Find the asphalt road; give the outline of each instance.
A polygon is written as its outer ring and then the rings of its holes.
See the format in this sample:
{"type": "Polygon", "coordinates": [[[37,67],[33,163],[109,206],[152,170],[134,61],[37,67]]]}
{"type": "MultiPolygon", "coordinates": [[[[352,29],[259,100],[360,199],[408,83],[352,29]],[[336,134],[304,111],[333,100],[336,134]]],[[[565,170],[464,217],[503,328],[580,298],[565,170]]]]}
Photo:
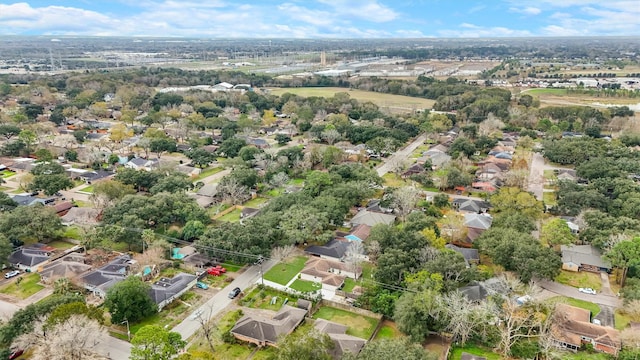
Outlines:
{"type": "Polygon", "coordinates": [[[539,201],[543,201],[544,183],[544,158],[542,154],[535,152],[534,151],[531,163],[530,173],[528,181],[528,190],[534,194],[539,201]]]}
{"type": "MultiPolygon", "coordinates": [[[[260,278],[260,266],[255,265],[250,267],[227,286],[211,298],[204,304],[192,312],[182,322],[172,329],[172,331],[180,333],[183,339],[187,340],[199,330],[200,326],[200,322],[192,317],[192,313],[200,313],[207,321],[217,317],[233,300],[228,298],[229,292],[236,287],[245,290],[255,284],[260,278]]],[[[265,261],[262,265],[262,270],[266,272],[277,263],[274,261],[265,261]]]]}
{"type": "Polygon", "coordinates": [[[546,280],[536,280],[535,283],[542,288],[558,295],[564,296],[580,300],[592,302],[600,305],[617,308],[622,306],[622,301],[617,296],[600,293],[595,295],[579,292],[577,288],[572,287],[546,280]]]}
{"type": "Polygon", "coordinates": [[[423,145],[427,137],[426,133],[418,136],[415,140],[404,148],[397,151],[386,159],[383,164],[378,167],[377,170],[378,175],[381,177],[387,173],[393,171],[398,165],[407,160],[411,153],[421,145],[423,145]]]}

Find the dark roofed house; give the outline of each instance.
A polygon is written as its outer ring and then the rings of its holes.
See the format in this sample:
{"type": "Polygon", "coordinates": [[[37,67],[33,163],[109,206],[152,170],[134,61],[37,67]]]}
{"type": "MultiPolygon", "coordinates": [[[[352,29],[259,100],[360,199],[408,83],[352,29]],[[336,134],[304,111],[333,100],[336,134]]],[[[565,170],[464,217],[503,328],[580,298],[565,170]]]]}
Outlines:
{"type": "Polygon", "coordinates": [[[10,198],[17,203],[19,205],[24,206],[28,206],[40,203],[40,199],[34,196],[21,194],[19,195],[15,195],[10,198]]]}
{"type": "Polygon", "coordinates": [[[181,296],[195,285],[197,281],[197,276],[191,274],[181,273],[176,274],[173,278],[161,278],[151,286],[150,295],[151,297],[157,305],[159,311],[173,301],[181,296]]]}
{"type": "Polygon", "coordinates": [[[445,248],[455,251],[463,255],[468,266],[471,264],[478,264],[480,260],[478,250],[476,249],[459,247],[455,245],[451,244],[446,244],[445,248]]]}
{"type": "Polygon", "coordinates": [[[106,292],[117,283],[125,279],[131,262],[131,257],[128,255],[122,255],[100,268],[90,272],[79,279],[86,289],[92,292],[93,294],[103,298],[106,296],[106,292]]]}
{"type": "Polygon", "coordinates": [[[247,138],[247,144],[252,145],[258,148],[262,149],[269,148],[270,146],[268,142],[264,139],[260,138],[247,138]]]}
{"type": "Polygon", "coordinates": [[[603,259],[601,252],[598,249],[591,245],[561,245],[562,261],[562,266],[563,270],[574,271],[607,272],[607,273],[611,271],[611,265],[603,259]]]}
{"type": "Polygon", "coordinates": [[[335,260],[340,261],[344,256],[349,246],[349,242],[336,239],[333,239],[323,245],[313,245],[306,248],[305,252],[311,255],[319,257],[325,259],[335,260]]]}
{"type": "Polygon", "coordinates": [[[469,199],[459,198],[455,198],[452,203],[453,208],[461,212],[472,213],[480,214],[486,212],[490,207],[489,203],[485,201],[469,199]]]}
{"type": "Polygon", "coordinates": [[[42,281],[49,284],[60,278],[72,279],[90,270],[91,266],[85,263],[83,254],[71,253],[58,260],[44,266],[42,270],[39,271],[42,281]]]}
{"type": "Polygon", "coordinates": [[[416,163],[410,167],[402,174],[402,178],[407,178],[413,175],[424,173],[426,171],[423,164],[416,163]]]}
{"type": "Polygon", "coordinates": [[[260,212],[260,209],[257,209],[248,207],[244,207],[241,211],[240,218],[242,219],[246,219],[252,217],[256,215],[260,212]]]}
{"type": "Polygon", "coordinates": [[[344,325],[321,319],[316,319],[313,327],[320,332],[327,334],[334,344],[333,349],[329,352],[334,359],[340,359],[348,352],[357,355],[361,350],[367,341],[361,338],[346,334],[348,327],[344,325]]]}
{"type": "Polygon", "coordinates": [[[80,175],[79,178],[84,181],[88,183],[92,183],[92,182],[100,180],[107,179],[115,175],[115,173],[111,171],[99,170],[95,170],[97,171],[89,171],[80,175]]]}
{"type": "Polygon", "coordinates": [[[281,336],[290,334],[304,319],[308,311],[287,305],[283,305],[281,309],[271,318],[256,316],[245,316],[236,322],[234,326],[230,331],[236,339],[255,344],[260,347],[267,346],[275,346],[281,336]]]}
{"type": "Polygon", "coordinates": [[[13,267],[27,271],[36,271],[40,265],[44,264],[50,259],[51,255],[51,251],[47,248],[41,249],[35,248],[31,248],[23,247],[11,253],[8,259],[8,263],[12,265],[13,267]]]}

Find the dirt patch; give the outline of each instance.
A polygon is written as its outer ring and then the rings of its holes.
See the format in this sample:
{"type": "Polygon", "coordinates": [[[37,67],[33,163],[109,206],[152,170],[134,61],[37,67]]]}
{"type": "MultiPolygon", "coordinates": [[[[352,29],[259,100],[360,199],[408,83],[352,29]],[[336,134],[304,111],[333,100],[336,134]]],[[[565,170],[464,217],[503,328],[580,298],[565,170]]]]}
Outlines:
{"type": "Polygon", "coordinates": [[[424,348],[430,352],[434,353],[439,354],[439,359],[444,360],[446,359],[451,344],[449,340],[441,336],[437,335],[430,335],[423,344],[424,348]]]}

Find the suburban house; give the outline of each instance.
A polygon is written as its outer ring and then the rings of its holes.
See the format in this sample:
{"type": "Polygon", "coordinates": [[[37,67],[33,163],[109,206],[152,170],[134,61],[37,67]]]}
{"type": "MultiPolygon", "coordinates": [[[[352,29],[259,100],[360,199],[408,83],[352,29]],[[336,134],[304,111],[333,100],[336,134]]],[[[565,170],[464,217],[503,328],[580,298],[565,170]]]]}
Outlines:
{"type": "Polygon", "coordinates": [[[352,226],[363,225],[363,224],[372,227],[378,224],[382,224],[389,225],[393,224],[396,218],[394,215],[381,213],[377,212],[373,212],[365,209],[363,209],[356,214],[351,220],[350,222],[352,226]]]}
{"type": "Polygon", "coordinates": [[[493,163],[488,163],[479,168],[475,175],[478,180],[483,181],[490,181],[496,178],[501,178],[502,174],[502,169],[493,163]]]}
{"type": "Polygon", "coordinates": [[[477,249],[459,247],[453,244],[446,244],[444,248],[460,253],[464,258],[468,267],[472,264],[478,264],[480,261],[479,254],[477,249]]]}
{"type": "Polygon", "coordinates": [[[294,307],[287,305],[283,305],[281,309],[270,318],[254,315],[247,315],[238,320],[234,326],[230,331],[236,339],[254,344],[260,347],[269,346],[275,346],[281,336],[290,334],[296,327],[302,323],[308,311],[307,310],[294,307]]]}
{"type": "Polygon", "coordinates": [[[260,149],[265,149],[270,147],[269,143],[264,139],[260,138],[252,138],[250,137],[246,139],[247,143],[247,144],[252,145],[260,149]]]}
{"type": "Polygon", "coordinates": [[[602,254],[599,249],[590,245],[561,245],[562,261],[562,269],[570,271],[576,271],[605,272],[609,273],[612,269],[611,265],[602,258],[602,254]]]}
{"type": "Polygon", "coordinates": [[[314,257],[307,261],[304,268],[300,273],[300,278],[304,280],[321,283],[324,290],[335,291],[339,289],[344,283],[345,278],[349,277],[357,280],[362,275],[362,268],[360,267],[352,268],[346,263],[314,257]]]}
{"type": "Polygon", "coordinates": [[[485,181],[477,181],[472,183],[471,187],[476,190],[485,192],[490,193],[494,192],[497,190],[497,186],[493,182],[485,181]]]}
{"type": "Polygon", "coordinates": [[[471,242],[475,240],[485,231],[491,227],[492,221],[492,217],[488,214],[468,213],[464,215],[464,225],[467,229],[467,240],[471,242]]]}
{"type": "Polygon", "coordinates": [[[464,295],[470,300],[476,302],[480,302],[487,298],[487,296],[497,294],[508,294],[511,290],[510,285],[501,279],[496,277],[492,277],[484,281],[479,282],[473,281],[468,285],[458,289],[458,291],[464,295]]]}
{"type": "Polygon", "coordinates": [[[350,241],[357,241],[362,242],[367,240],[370,234],[371,228],[371,226],[365,224],[361,224],[352,228],[349,234],[345,235],[344,238],[350,241]]]}
{"type": "Polygon", "coordinates": [[[423,164],[427,162],[427,161],[431,162],[432,168],[434,170],[441,168],[445,165],[451,161],[451,156],[445,153],[447,151],[443,151],[434,147],[434,148],[422,153],[422,157],[418,158],[416,162],[423,164]]]}
{"type": "Polygon", "coordinates": [[[460,212],[467,213],[473,213],[478,214],[487,212],[491,206],[487,201],[468,199],[461,198],[457,198],[453,200],[452,205],[453,208],[460,212]]]}
{"type": "Polygon", "coordinates": [[[67,214],[71,208],[72,209],[74,207],[73,203],[69,201],[66,201],[53,205],[53,207],[55,210],[57,215],[61,217],[67,214]]]}
{"type": "Polygon", "coordinates": [[[42,282],[49,284],[60,278],[74,279],[80,275],[90,270],[91,266],[85,263],[84,255],[76,253],[71,253],[51,263],[44,266],[39,272],[42,282]]]}
{"type": "Polygon", "coordinates": [[[34,244],[27,247],[23,247],[11,253],[7,262],[15,268],[29,272],[33,272],[37,271],[39,266],[49,261],[52,253],[55,249],[43,244],[34,244]]]}
{"type": "Polygon", "coordinates": [[[88,171],[80,175],[78,178],[84,181],[89,184],[96,181],[101,180],[107,179],[115,175],[115,173],[111,171],[102,170],[98,170],[96,171],[88,171]]]}
{"type": "Polygon", "coordinates": [[[402,173],[401,177],[403,178],[407,178],[413,175],[415,175],[425,173],[426,169],[424,168],[424,164],[418,163],[416,163],[410,167],[404,172],[402,173]]]}
{"type": "Polygon", "coordinates": [[[260,212],[260,209],[253,208],[249,207],[243,207],[241,211],[240,217],[242,220],[250,218],[256,215],[260,212]]]}
{"type": "Polygon", "coordinates": [[[151,171],[155,169],[159,166],[159,161],[156,159],[133,158],[127,162],[124,166],[131,169],[140,170],[151,171]]]}
{"type": "Polygon", "coordinates": [[[190,289],[196,285],[197,280],[197,276],[180,272],[172,278],[165,278],[163,277],[151,285],[150,295],[151,297],[157,305],[159,311],[173,301],[181,296],[190,289]]]}
{"type": "Polygon", "coordinates": [[[565,304],[558,304],[554,316],[554,321],[551,328],[551,332],[554,342],[558,347],[576,352],[580,349],[583,344],[591,344],[595,350],[611,354],[615,356],[622,346],[619,336],[619,331],[613,328],[591,323],[591,311],[565,304]]]}
{"type": "Polygon", "coordinates": [[[349,352],[355,355],[357,355],[366,343],[366,340],[350,335],[346,334],[348,327],[344,325],[322,319],[316,319],[313,327],[319,332],[327,334],[334,344],[334,346],[330,353],[334,359],[341,359],[345,353],[349,352]]]}
{"type": "Polygon", "coordinates": [[[84,286],[84,288],[90,291],[95,295],[103,298],[106,296],[106,292],[117,283],[125,279],[132,260],[129,255],[122,255],[100,268],[86,274],[79,278],[79,282],[84,286]]]}
{"type": "Polygon", "coordinates": [[[307,254],[319,257],[325,259],[337,261],[341,261],[345,254],[349,246],[349,242],[346,240],[340,240],[335,238],[323,245],[312,245],[308,247],[304,250],[307,254]]]}

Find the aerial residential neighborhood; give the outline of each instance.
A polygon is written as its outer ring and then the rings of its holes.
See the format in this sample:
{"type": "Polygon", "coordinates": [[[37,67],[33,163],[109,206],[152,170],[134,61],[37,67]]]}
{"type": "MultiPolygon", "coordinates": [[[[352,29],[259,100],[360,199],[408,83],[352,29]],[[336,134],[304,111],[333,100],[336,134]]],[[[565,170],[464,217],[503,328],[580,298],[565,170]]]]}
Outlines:
{"type": "Polygon", "coordinates": [[[0,5],[0,333],[0,359],[361,360],[398,359],[437,360],[553,359],[626,360],[640,358],[640,41],[635,15],[619,2],[517,4],[503,0],[468,8],[467,4],[426,1],[399,4],[378,0],[351,2],[310,2],[246,4],[156,1],[119,4],[131,14],[110,4],[72,1],[64,6],[41,6],[32,1],[0,5]],[[447,19],[432,33],[409,9],[447,19]],[[493,25],[474,25],[494,13],[503,15],[493,25]],[[582,21],[593,25],[576,33],[568,28],[582,21]],[[617,13],[621,26],[600,27],[617,13]],[[540,29],[516,30],[501,26],[537,25],[540,29]],[[455,31],[447,24],[466,19],[455,31]],[[588,21],[571,17],[589,13],[588,21]]]}

